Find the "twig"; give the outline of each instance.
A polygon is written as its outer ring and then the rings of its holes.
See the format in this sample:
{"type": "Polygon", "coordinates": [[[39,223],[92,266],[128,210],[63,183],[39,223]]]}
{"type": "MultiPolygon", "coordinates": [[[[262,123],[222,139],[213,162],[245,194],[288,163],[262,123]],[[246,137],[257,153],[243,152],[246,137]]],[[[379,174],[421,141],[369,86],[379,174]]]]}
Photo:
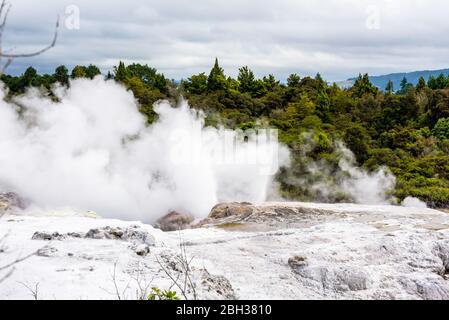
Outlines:
{"type": "Polygon", "coordinates": [[[128,291],[129,287],[131,281],[129,281],[122,291],[123,292],[120,292],[117,281],[116,273],[117,267],[118,262],[116,261],[114,264],[114,268],[112,276],[112,280],[114,285],[115,293],[115,294],[119,301],[120,300],[127,300],[126,293],[128,291]]]}
{"type": "Polygon", "coordinates": [[[30,53],[14,54],[5,54],[0,52],[0,56],[5,57],[11,59],[18,58],[22,58],[33,57],[41,54],[49,50],[55,46],[57,41],[59,28],[59,16],[56,23],[56,26],[54,36],[52,41],[51,44],[41,50],[30,53]]]}
{"type": "Polygon", "coordinates": [[[4,0],[1,1],[0,8],[0,75],[8,68],[15,58],[25,58],[37,56],[49,50],[55,46],[58,38],[59,28],[60,24],[59,17],[57,18],[55,32],[51,43],[47,46],[40,50],[34,52],[28,53],[8,53],[3,51],[3,35],[6,25],[7,21],[12,5],[4,0]],[[6,63],[1,67],[1,61],[3,57],[7,59],[6,63]]]}
{"type": "Polygon", "coordinates": [[[33,296],[34,300],[39,300],[39,283],[35,283],[34,287],[30,287],[32,286],[26,284],[26,283],[21,282],[17,282],[19,283],[25,287],[30,293],[33,296]]]}
{"type": "Polygon", "coordinates": [[[32,253],[22,258],[17,259],[8,264],[4,266],[0,266],[0,271],[2,271],[11,267],[14,266],[14,265],[24,261],[35,255],[36,255],[37,252],[32,253]]]}
{"type": "Polygon", "coordinates": [[[191,264],[194,258],[189,259],[187,253],[186,247],[184,243],[180,233],[179,237],[180,241],[180,248],[181,254],[175,257],[176,262],[180,265],[182,270],[178,273],[176,277],[167,269],[156,255],[156,260],[159,265],[164,273],[171,279],[172,283],[170,290],[175,286],[179,289],[181,293],[186,300],[190,300],[188,293],[188,289],[191,288],[193,295],[193,299],[197,300],[198,298],[195,284],[191,276],[191,264]],[[181,283],[180,281],[181,276],[185,276],[181,283]]]}
{"type": "Polygon", "coordinates": [[[13,268],[9,270],[7,274],[0,278],[0,283],[1,283],[7,279],[12,275],[15,270],[15,268],[13,268]]]}

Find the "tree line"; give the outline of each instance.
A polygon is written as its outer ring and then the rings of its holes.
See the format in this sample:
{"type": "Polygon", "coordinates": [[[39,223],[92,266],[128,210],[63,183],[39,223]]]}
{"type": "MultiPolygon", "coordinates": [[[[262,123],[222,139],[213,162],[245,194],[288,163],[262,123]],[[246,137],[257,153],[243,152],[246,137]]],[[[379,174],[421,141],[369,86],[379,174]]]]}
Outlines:
{"type": "MultiPolygon", "coordinates": [[[[187,98],[191,107],[204,111],[207,125],[244,129],[270,126],[279,129],[281,141],[290,147],[292,158],[292,166],[281,170],[277,178],[280,184],[282,195],[293,200],[312,201],[353,201],[342,189],[330,194],[316,188],[309,188],[310,183],[326,180],[338,180],[341,175],[337,174],[341,153],[335,142],[342,141],[354,154],[358,165],[371,172],[385,165],[397,176],[396,188],[390,192],[400,201],[408,196],[414,196],[434,207],[449,207],[449,79],[443,75],[426,80],[422,77],[415,87],[404,78],[396,91],[391,81],[383,91],[371,84],[368,74],[359,75],[351,88],[344,89],[325,81],[319,73],[314,77],[291,74],[284,83],[269,74],[259,79],[247,65],[240,68],[237,78],[227,77],[217,58],[210,72],[193,75],[179,82],[167,79],[164,75],[148,65],[134,64],[126,65],[122,62],[103,77],[123,83],[134,94],[139,103],[140,110],[151,124],[158,117],[153,110],[153,103],[164,98],[174,102],[182,96],[187,98]],[[325,162],[331,173],[325,176],[310,169],[310,165],[316,161],[325,162]]],[[[40,75],[31,66],[21,76],[2,75],[1,79],[9,91],[9,97],[24,93],[28,87],[39,87],[53,98],[52,89],[55,82],[70,87],[70,79],[91,78],[101,75],[100,69],[94,65],[77,66],[70,71],[64,66],[57,67],[53,74],[40,75]]],[[[339,181],[326,181],[337,185],[339,181]]]]}

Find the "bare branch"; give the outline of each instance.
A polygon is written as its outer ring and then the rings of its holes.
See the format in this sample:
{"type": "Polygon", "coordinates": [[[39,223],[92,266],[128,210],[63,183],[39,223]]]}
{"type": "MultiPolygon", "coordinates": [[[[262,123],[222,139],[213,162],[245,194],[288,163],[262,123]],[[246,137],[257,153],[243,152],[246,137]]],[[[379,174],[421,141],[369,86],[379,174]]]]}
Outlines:
{"type": "Polygon", "coordinates": [[[0,17],[1,21],[0,26],[0,36],[3,31],[6,25],[6,22],[12,5],[6,2],[6,0],[3,0],[1,5],[0,8],[0,17]],[[6,10],[4,14],[3,13],[6,8],[6,10]]]}
{"type": "Polygon", "coordinates": [[[9,270],[4,276],[0,278],[0,283],[1,283],[7,279],[12,275],[15,270],[14,268],[13,268],[9,270]]]}
{"type": "Polygon", "coordinates": [[[114,285],[116,295],[118,299],[118,300],[122,300],[122,297],[119,291],[116,276],[117,262],[114,263],[114,268],[112,276],[112,280],[114,285]]]}
{"type": "Polygon", "coordinates": [[[12,267],[15,265],[28,259],[35,255],[36,255],[37,252],[35,252],[33,253],[28,255],[22,258],[17,259],[8,264],[4,266],[0,266],[0,271],[2,271],[12,267]]]}
{"type": "Polygon", "coordinates": [[[192,270],[191,265],[194,258],[189,259],[187,253],[186,246],[181,236],[181,233],[179,233],[179,237],[180,255],[175,257],[175,261],[180,265],[181,269],[180,271],[176,270],[176,276],[169,270],[164,266],[163,262],[159,260],[157,256],[155,257],[157,262],[164,273],[171,279],[172,283],[170,290],[174,286],[178,288],[183,296],[186,300],[190,300],[189,295],[189,289],[191,289],[193,294],[193,300],[197,300],[198,296],[196,290],[196,286],[192,278],[192,270]],[[181,277],[185,277],[184,278],[180,280],[181,277]]]}
{"type": "Polygon", "coordinates": [[[155,278],[155,275],[149,282],[145,276],[144,270],[140,267],[140,262],[139,264],[136,273],[132,278],[135,282],[137,286],[136,291],[136,299],[139,300],[147,300],[150,290],[151,285],[155,278]]]}
{"type": "Polygon", "coordinates": [[[50,45],[38,51],[30,53],[16,54],[5,54],[0,52],[0,57],[10,58],[11,59],[18,58],[22,58],[33,57],[41,54],[49,50],[55,46],[57,41],[59,29],[59,19],[58,17],[56,24],[55,32],[54,35],[53,40],[50,45]]]}
{"type": "MultiPolygon", "coordinates": [[[[19,258],[5,265],[1,266],[0,267],[0,272],[7,271],[5,272],[7,273],[0,277],[0,283],[4,282],[7,279],[12,275],[15,270],[15,265],[24,261],[35,255],[37,251],[33,253],[26,256],[22,258],[19,258]]],[[[8,234],[3,235],[5,236],[0,237],[0,254],[4,253],[6,251],[6,247],[4,243],[8,236],[8,234]]],[[[1,214],[0,217],[1,219],[1,214]]]]}
{"type": "Polygon", "coordinates": [[[32,287],[32,286],[22,282],[17,282],[19,283],[25,287],[30,293],[34,299],[35,300],[39,300],[39,283],[35,283],[34,287],[32,287]]]}
{"type": "Polygon", "coordinates": [[[3,35],[6,25],[10,10],[12,5],[4,0],[1,1],[0,8],[0,75],[4,72],[16,58],[25,58],[37,56],[44,53],[49,50],[55,46],[58,38],[59,28],[60,22],[58,17],[56,22],[56,26],[52,42],[47,46],[40,50],[34,52],[28,53],[16,53],[4,52],[3,47],[3,35]],[[1,63],[2,57],[7,59],[6,63],[2,67],[1,63]]]}
{"type": "Polygon", "coordinates": [[[184,287],[179,283],[179,279],[180,275],[178,273],[178,277],[176,279],[168,269],[164,267],[163,263],[156,257],[156,260],[159,265],[163,271],[172,281],[173,285],[177,287],[179,289],[186,300],[189,300],[187,293],[184,287]]]}

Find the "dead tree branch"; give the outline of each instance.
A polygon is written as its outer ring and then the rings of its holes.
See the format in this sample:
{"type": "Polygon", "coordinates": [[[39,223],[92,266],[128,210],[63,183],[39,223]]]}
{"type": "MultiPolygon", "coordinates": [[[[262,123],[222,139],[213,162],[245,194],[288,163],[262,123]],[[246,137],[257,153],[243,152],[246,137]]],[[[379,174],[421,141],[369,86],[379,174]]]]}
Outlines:
{"type": "MultiPolygon", "coordinates": [[[[15,259],[15,260],[4,265],[0,265],[0,273],[7,272],[3,275],[0,275],[0,284],[10,277],[13,273],[15,270],[15,266],[20,263],[28,259],[37,254],[37,251],[23,257],[15,259]]],[[[0,238],[0,255],[6,252],[6,245],[4,244],[8,236],[8,234],[6,234],[0,238]]],[[[0,218],[1,220],[1,215],[0,218]]]]}
{"type": "Polygon", "coordinates": [[[8,53],[11,51],[3,51],[3,36],[7,21],[12,5],[4,0],[2,0],[0,7],[0,64],[3,57],[7,59],[6,63],[2,66],[0,65],[0,74],[2,74],[6,69],[12,63],[14,59],[19,58],[25,58],[37,56],[44,53],[49,50],[55,46],[58,38],[59,27],[60,23],[59,21],[59,17],[57,18],[55,30],[53,38],[50,44],[42,49],[34,52],[26,53],[8,53]]]}
{"type": "Polygon", "coordinates": [[[32,286],[22,282],[18,282],[22,285],[28,290],[30,294],[33,298],[35,300],[39,300],[39,283],[35,283],[34,286],[32,286]]]}
{"type": "Polygon", "coordinates": [[[186,246],[182,238],[180,232],[179,237],[180,254],[175,257],[175,263],[179,266],[181,270],[170,271],[158,257],[156,257],[156,261],[164,273],[169,277],[172,282],[172,285],[170,289],[174,287],[178,288],[185,300],[197,300],[198,296],[196,291],[196,287],[195,283],[192,278],[192,270],[191,266],[194,258],[189,258],[187,254],[186,246]],[[192,292],[192,297],[189,296],[189,290],[193,291],[192,292]]]}

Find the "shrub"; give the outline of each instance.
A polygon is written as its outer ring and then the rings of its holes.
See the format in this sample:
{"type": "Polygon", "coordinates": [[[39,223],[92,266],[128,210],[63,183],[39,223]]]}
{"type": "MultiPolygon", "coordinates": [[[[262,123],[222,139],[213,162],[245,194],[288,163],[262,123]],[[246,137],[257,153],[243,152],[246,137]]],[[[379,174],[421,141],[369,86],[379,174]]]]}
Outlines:
{"type": "Polygon", "coordinates": [[[180,299],[175,291],[166,290],[162,290],[156,287],[153,287],[151,292],[148,297],[148,300],[180,300],[180,299]]]}
{"type": "Polygon", "coordinates": [[[447,139],[449,139],[449,118],[441,118],[443,119],[439,119],[432,132],[434,136],[442,140],[447,139]]]}

